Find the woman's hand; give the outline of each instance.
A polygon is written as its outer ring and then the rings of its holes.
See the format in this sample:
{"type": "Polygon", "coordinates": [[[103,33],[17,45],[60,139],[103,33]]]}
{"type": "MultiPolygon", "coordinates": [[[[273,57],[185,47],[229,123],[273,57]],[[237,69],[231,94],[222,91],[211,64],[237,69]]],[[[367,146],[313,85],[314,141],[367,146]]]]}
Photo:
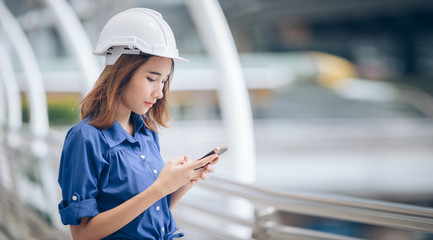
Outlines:
{"type": "Polygon", "coordinates": [[[202,168],[198,169],[195,170],[197,171],[201,171],[201,175],[197,178],[192,179],[190,182],[190,183],[195,184],[198,180],[203,179],[201,180],[206,180],[209,178],[208,173],[212,173],[215,172],[215,169],[213,165],[217,163],[219,159],[218,155],[217,157],[208,163],[202,168]]]}
{"type": "Polygon", "coordinates": [[[217,162],[218,156],[216,153],[205,158],[199,160],[193,161],[187,156],[178,157],[167,162],[165,166],[160,173],[158,178],[155,183],[161,188],[165,194],[169,194],[175,191],[189,182],[194,183],[200,179],[208,179],[207,173],[214,172],[214,169],[211,162],[217,162]]]}
{"type": "Polygon", "coordinates": [[[180,187],[175,191],[171,193],[170,198],[170,209],[173,209],[174,207],[180,200],[192,187],[197,181],[201,179],[205,180],[209,178],[208,173],[213,173],[215,170],[213,164],[217,163],[219,158],[216,154],[207,157],[199,160],[193,161],[187,156],[184,157],[185,162],[183,163],[184,165],[191,164],[196,163],[194,162],[202,161],[202,162],[198,168],[196,167],[193,168],[196,173],[195,177],[191,179],[182,186],[180,187]],[[204,166],[203,169],[199,167],[204,166]],[[203,166],[202,163],[206,163],[203,166]]]}

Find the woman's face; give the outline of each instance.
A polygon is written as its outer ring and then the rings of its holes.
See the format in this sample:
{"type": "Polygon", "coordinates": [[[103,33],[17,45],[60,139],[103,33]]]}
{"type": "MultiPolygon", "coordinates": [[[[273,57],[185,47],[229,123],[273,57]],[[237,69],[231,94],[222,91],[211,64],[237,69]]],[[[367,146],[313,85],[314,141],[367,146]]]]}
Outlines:
{"type": "Polygon", "coordinates": [[[164,86],[168,80],[171,72],[172,64],[172,59],[161,57],[153,56],[148,59],[148,61],[139,67],[132,76],[130,80],[125,87],[122,94],[121,101],[119,106],[121,111],[123,110],[128,112],[132,111],[138,114],[145,114],[157,100],[163,98],[163,90],[164,86]]]}

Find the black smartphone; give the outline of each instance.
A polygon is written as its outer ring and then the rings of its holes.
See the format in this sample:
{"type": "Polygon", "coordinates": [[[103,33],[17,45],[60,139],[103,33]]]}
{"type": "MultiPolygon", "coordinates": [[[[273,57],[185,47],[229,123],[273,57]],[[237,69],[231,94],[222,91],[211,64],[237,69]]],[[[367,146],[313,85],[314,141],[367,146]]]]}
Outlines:
{"type": "MultiPolygon", "coordinates": [[[[220,156],[221,155],[228,150],[228,147],[219,147],[215,148],[205,155],[199,159],[199,160],[214,154],[216,153],[217,154],[220,156]]],[[[207,166],[207,163],[205,166],[195,169],[195,170],[203,168],[207,166]]]]}
{"type": "Polygon", "coordinates": [[[199,159],[202,159],[206,157],[216,153],[217,154],[220,156],[221,155],[228,150],[228,147],[219,147],[215,148],[211,151],[199,159]]]}

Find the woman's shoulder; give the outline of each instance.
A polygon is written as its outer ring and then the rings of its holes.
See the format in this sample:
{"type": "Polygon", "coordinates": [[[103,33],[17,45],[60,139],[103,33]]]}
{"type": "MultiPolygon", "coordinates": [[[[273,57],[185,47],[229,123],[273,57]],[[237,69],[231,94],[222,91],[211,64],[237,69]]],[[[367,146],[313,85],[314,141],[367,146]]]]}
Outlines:
{"type": "Polygon", "coordinates": [[[81,120],[81,121],[72,127],[68,132],[66,136],[66,139],[71,138],[75,139],[77,138],[81,139],[85,141],[93,141],[100,138],[102,134],[101,130],[92,125],[91,125],[85,120],[81,120]]]}

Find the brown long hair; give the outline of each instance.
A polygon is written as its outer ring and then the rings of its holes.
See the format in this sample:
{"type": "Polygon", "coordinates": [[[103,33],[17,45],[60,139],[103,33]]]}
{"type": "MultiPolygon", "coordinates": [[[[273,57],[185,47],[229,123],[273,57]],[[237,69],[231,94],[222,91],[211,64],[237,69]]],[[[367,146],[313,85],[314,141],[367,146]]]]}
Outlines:
{"type": "MultiPolygon", "coordinates": [[[[145,64],[152,55],[144,54],[136,55],[124,54],[118,59],[114,65],[107,65],[99,77],[93,88],[81,102],[81,119],[88,119],[90,124],[100,129],[106,129],[112,126],[116,120],[115,115],[125,86],[127,85],[135,71],[143,64],[145,64]]],[[[163,89],[163,98],[159,99],[148,111],[143,118],[146,127],[157,132],[157,127],[168,127],[167,123],[170,118],[168,99],[169,86],[172,78],[174,67],[174,61],[172,61],[172,69],[168,80],[163,89]]]]}

